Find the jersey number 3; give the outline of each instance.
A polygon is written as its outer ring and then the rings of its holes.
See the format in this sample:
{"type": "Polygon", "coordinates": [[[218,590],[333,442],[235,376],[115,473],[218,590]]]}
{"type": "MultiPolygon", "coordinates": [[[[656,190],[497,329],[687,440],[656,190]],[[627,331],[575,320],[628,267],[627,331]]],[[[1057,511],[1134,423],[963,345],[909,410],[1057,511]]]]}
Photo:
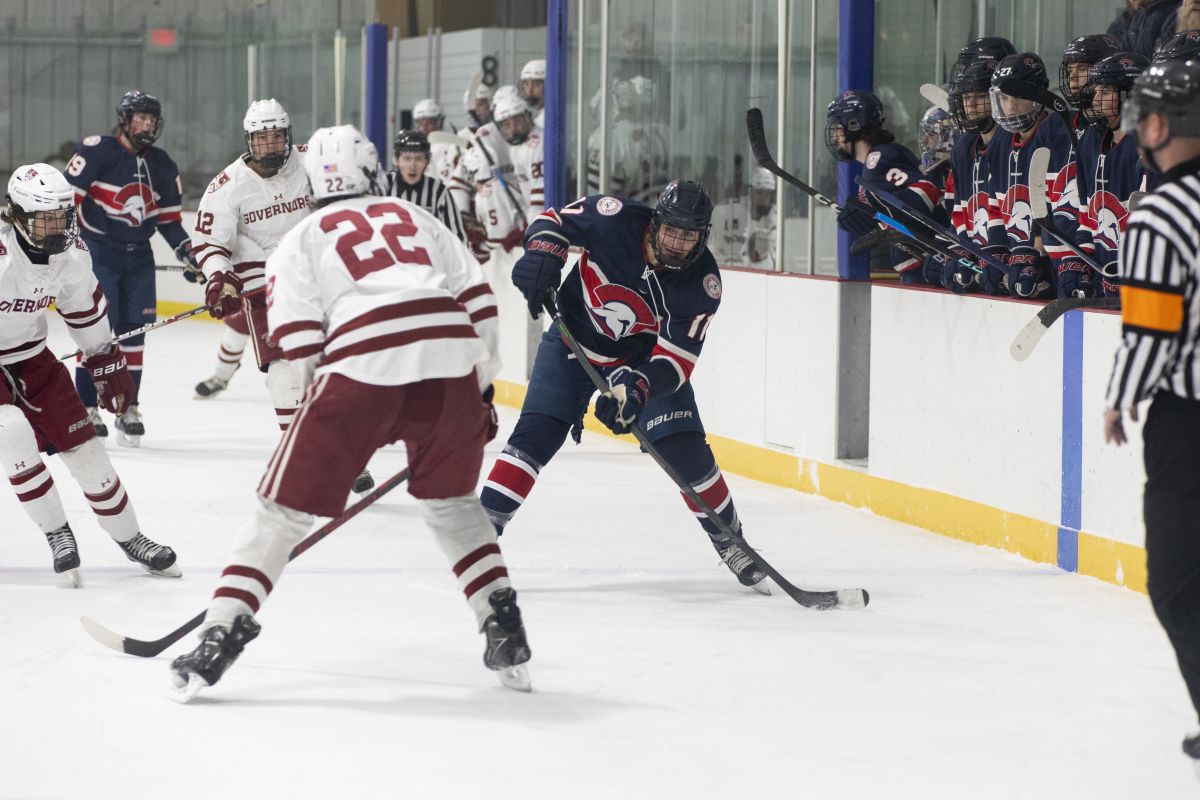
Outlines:
{"type": "Polygon", "coordinates": [[[364,213],[350,209],[341,210],[322,218],[320,225],[322,231],[329,233],[348,224],[349,228],[338,237],[335,249],[353,278],[357,281],[371,273],[399,263],[403,264],[432,265],[428,253],[423,247],[407,248],[399,240],[414,236],[418,230],[409,213],[402,206],[384,202],[367,206],[364,213]],[[367,253],[365,257],[359,255],[357,248],[373,239],[376,232],[368,218],[372,219],[394,217],[397,221],[381,225],[378,232],[382,237],[387,248],[376,248],[367,253]]]}

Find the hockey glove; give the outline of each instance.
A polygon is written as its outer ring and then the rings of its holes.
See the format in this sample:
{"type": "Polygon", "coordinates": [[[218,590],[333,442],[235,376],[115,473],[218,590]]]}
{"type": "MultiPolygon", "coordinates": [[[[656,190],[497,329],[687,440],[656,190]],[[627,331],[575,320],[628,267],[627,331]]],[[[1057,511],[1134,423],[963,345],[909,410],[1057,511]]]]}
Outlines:
{"type": "Polygon", "coordinates": [[[1057,265],[1057,298],[1085,298],[1094,296],[1096,283],[1093,278],[1093,271],[1089,266],[1078,259],[1066,258],[1057,265]]]}
{"type": "Polygon", "coordinates": [[[521,246],[523,238],[523,231],[518,227],[513,230],[501,240],[500,245],[505,252],[511,252],[513,249],[521,246]]]}
{"type": "Polygon", "coordinates": [[[850,197],[837,215],[837,224],[856,238],[866,236],[880,229],[874,218],[874,215],[870,208],[860,201],[850,197]]]}
{"type": "Polygon", "coordinates": [[[1009,286],[1015,296],[1023,298],[1032,298],[1040,295],[1047,291],[1050,287],[1045,266],[1046,258],[1038,252],[1023,252],[1011,253],[1008,262],[1008,268],[1009,286]]]}
{"type": "Polygon", "coordinates": [[[485,442],[490,442],[494,440],[499,430],[499,426],[498,415],[494,406],[494,398],[495,390],[493,384],[489,384],[482,394],[482,399],[488,413],[488,424],[485,442]]]}
{"type": "Polygon", "coordinates": [[[549,291],[558,287],[561,280],[561,272],[566,260],[568,249],[564,242],[557,238],[543,237],[531,239],[527,242],[524,255],[514,265],[512,276],[513,283],[522,293],[526,299],[529,310],[533,319],[539,319],[543,309],[543,299],[549,291]]]}
{"type": "Polygon", "coordinates": [[[174,252],[176,257],[183,265],[183,276],[187,282],[205,284],[206,278],[196,259],[192,253],[190,239],[186,239],[175,248],[174,252]]]}
{"type": "Polygon", "coordinates": [[[608,378],[610,391],[603,394],[597,399],[595,406],[595,416],[614,433],[621,434],[629,433],[633,425],[650,397],[650,389],[648,379],[643,373],[625,366],[616,369],[608,378]]]}
{"type": "Polygon", "coordinates": [[[909,240],[904,234],[896,230],[875,227],[876,229],[859,237],[851,244],[850,253],[854,256],[866,256],[873,250],[880,247],[896,245],[901,242],[909,240]]]}
{"type": "MultiPolygon", "coordinates": [[[[982,267],[983,271],[979,278],[980,285],[985,293],[991,295],[1007,295],[1006,272],[985,263],[982,267]]],[[[1008,264],[1009,255],[1005,247],[997,245],[992,245],[982,248],[996,260],[1008,264]]]]}
{"type": "Polygon", "coordinates": [[[98,399],[103,408],[113,414],[122,414],[132,402],[134,390],[133,380],[128,371],[126,358],[118,345],[114,344],[108,352],[94,354],[84,359],[84,365],[90,374],[95,386],[98,399]]]}
{"type": "Polygon", "coordinates": [[[209,309],[209,314],[216,319],[221,319],[228,314],[233,314],[242,309],[242,300],[238,296],[244,286],[242,280],[230,271],[218,271],[211,276],[206,284],[205,302],[209,309]]]}

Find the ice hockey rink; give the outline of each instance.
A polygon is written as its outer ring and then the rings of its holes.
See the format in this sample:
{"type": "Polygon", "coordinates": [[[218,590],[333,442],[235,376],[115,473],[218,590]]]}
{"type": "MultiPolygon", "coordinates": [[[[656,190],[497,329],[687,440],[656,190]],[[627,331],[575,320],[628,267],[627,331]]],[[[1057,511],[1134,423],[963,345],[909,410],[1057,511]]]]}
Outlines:
{"type": "MultiPolygon", "coordinates": [[[[183,579],[152,578],[131,565],[103,533],[58,459],[49,460],[81,547],[83,589],[57,586],[46,544],[8,491],[0,495],[0,677],[0,798],[289,797],[571,798],[848,797],[871,798],[1195,798],[1198,787],[1177,743],[1193,722],[1170,648],[1145,596],[995,550],[957,542],[815,497],[730,476],[748,537],[781,573],[805,588],[867,587],[873,600],[867,610],[819,613],[801,608],[780,592],[765,598],[735,583],[654,463],[628,444],[592,434],[561,452],[502,541],[533,648],[531,695],[506,690],[481,664],[483,640],[411,498],[398,489],[295,561],[259,616],[264,630],[222,682],[186,707],[166,699],[167,664],[192,638],[147,661],[106,650],[83,634],[80,614],[138,638],[157,639],[204,608],[234,532],[248,516],[258,478],[278,434],[260,375],[246,365],[216,401],[193,401],[191,386],[209,373],[221,330],[214,324],[189,321],[150,334],[142,405],[148,432],[138,451],[107,444],[148,536],[177,548],[183,579]]],[[[380,482],[404,466],[403,448],[378,453],[370,467],[380,482]]],[[[56,320],[51,340],[56,352],[72,349],[56,320]]],[[[488,450],[496,452],[517,413],[501,409],[505,429],[488,450]]]]}

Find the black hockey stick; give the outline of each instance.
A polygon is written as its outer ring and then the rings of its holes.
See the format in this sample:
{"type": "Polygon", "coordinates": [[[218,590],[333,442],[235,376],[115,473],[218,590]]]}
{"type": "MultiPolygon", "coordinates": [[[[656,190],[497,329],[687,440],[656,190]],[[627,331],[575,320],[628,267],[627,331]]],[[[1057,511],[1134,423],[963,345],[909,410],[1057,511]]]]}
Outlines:
{"type": "Polygon", "coordinates": [[[1114,296],[1104,298],[1061,298],[1052,301],[1038,311],[1037,315],[1024,326],[1014,339],[1010,347],[1010,354],[1015,361],[1023,361],[1027,359],[1052,324],[1069,311],[1082,308],[1116,309],[1120,307],[1120,300],[1114,296]]]}
{"type": "MultiPolygon", "coordinates": [[[[181,626],[159,639],[151,641],[140,640],[118,634],[108,629],[86,616],[79,617],[85,631],[99,643],[114,650],[140,657],[155,657],[201,625],[206,615],[206,611],[202,611],[181,626]]],[[[410,469],[406,467],[348,508],[338,517],[331,520],[296,545],[289,556],[288,561],[292,561],[387,493],[410,477],[410,469]]]]}
{"type": "Polygon", "coordinates": [[[1031,155],[1029,167],[1029,195],[1031,211],[1035,225],[1058,241],[1069,250],[1079,259],[1098,273],[1110,277],[1116,277],[1115,273],[1109,276],[1093,259],[1065,234],[1058,229],[1048,205],[1047,180],[1050,156],[1050,148],[1040,147],[1031,155]]]}
{"type": "MultiPolygon", "coordinates": [[[[148,324],[115,337],[107,343],[111,345],[165,326],[200,314],[210,310],[214,307],[205,305],[194,308],[171,317],[148,324]]],[[[266,286],[250,290],[238,295],[239,298],[246,298],[264,291],[266,286]]],[[[71,353],[60,356],[58,360],[63,361],[82,355],[82,350],[78,349],[71,353]]]]}
{"type": "MultiPolygon", "coordinates": [[[[760,569],[773,579],[780,588],[801,606],[817,610],[841,609],[861,609],[869,603],[869,595],[866,590],[858,588],[826,591],[811,591],[795,587],[779,573],[713,510],[692,487],[688,485],[648,439],[642,430],[635,425],[630,430],[641,446],[693,504],[702,511],[717,528],[743,550],[760,569]]],[[[594,386],[602,394],[611,396],[611,390],[604,378],[599,374],[569,330],[557,309],[555,292],[551,291],[544,302],[544,306],[563,339],[594,386]]]]}

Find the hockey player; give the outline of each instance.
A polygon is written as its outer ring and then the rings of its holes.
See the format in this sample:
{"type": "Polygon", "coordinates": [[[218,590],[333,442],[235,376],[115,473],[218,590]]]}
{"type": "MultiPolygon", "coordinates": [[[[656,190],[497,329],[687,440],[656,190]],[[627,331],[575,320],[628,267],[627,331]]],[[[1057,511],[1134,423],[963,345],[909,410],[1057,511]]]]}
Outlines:
{"type": "Polygon", "coordinates": [[[388,172],[386,178],[386,194],[414,203],[433,214],[462,241],[469,244],[463,224],[462,216],[454,198],[441,181],[427,172],[431,159],[431,146],[424,133],[413,130],[399,130],[393,140],[393,170],[388,172]]]}
{"type": "Polygon", "coordinates": [[[515,187],[519,187],[523,215],[530,221],[543,212],[544,206],[543,146],[544,138],[542,128],[534,123],[530,110],[524,100],[516,96],[507,96],[498,102],[494,110],[494,120],[504,141],[509,145],[509,156],[512,162],[515,187]]]}
{"type": "MultiPolygon", "coordinates": [[[[524,254],[513,269],[512,280],[525,297],[535,320],[549,291],[558,288],[558,309],[589,358],[615,391],[612,398],[600,398],[595,415],[615,433],[627,433],[636,424],[671,465],[736,532],[742,529],[731,495],[707,443],[689,377],[699,357],[708,327],[719,306],[722,290],[719,268],[706,246],[713,206],[702,185],[689,181],[672,181],[663,191],[655,209],[607,195],[586,196],[558,210],[549,209],[528,226],[524,254]],[[582,255],[563,282],[561,275],[569,247],[581,247],[582,255]]],[[[578,443],[589,400],[596,390],[553,327],[542,336],[518,423],[485,482],[481,500],[498,532],[502,532],[529,495],[538,476],[571,433],[578,443]]],[[[743,585],[768,593],[763,574],[745,552],[685,498],[723,561],[743,585]]]]}
{"type": "Polygon", "coordinates": [[[525,100],[534,116],[534,122],[539,127],[544,127],[544,101],[546,70],[546,61],[542,59],[536,59],[527,62],[523,67],[520,74],[519,85],[520,96],[525,100]]]}
{"type": "Polygon", "coordinates": [[[774,270],[776,266],[776,246],[775,237],[778,220],[776,205],[776,177],[765,168],[759,167],[754,171],[749,188],[749,219],[746,228],[745,243],[741,254],[743,263],[756,268],[774,270]]]}
{"type": "Polygon", "coordinates": [[[1085,100],[1084,93],[1089,81],[1088,75],[1090,67],[1102,59],[1119,52],[1120,48],[1114,38],[1106,34],[1092,34],[1078,37],[1069,42],[1064,50],[1059,72],[1059,87],[1062,97],[1077,110],[1072,118],[1076,139],[1081,138],[1089,126],[1081,111],[1085,100]]]}
{"type": "MultiPolygon", "coordinates": [[[[945,217],[949,219],[953,205],[946,191],[949,177],[950,159],[955,131],[951,115],[947,110],[935,106],[928,109],[923,115],[919,125],[921,150],[920,159],[920,170],[939,192],[945,217]]],[[[943,269],[944,260],[927,254],[923,259],[923,277],[927,283],[951,288],[952,270],[943,269]]]]}
{"type": "MultiPolygon", "coordinates": [[[[896,142],[894,135],[885,128],[882,104],[873,93],[863,90],[848,90],[828,104],[825,142],[830,152],[840,161],[857,161],[863,165],[862,180],[867,188],[859,187],[859,201],[870,204],[876,202],[866,190],[876,185],[892,193],[916,213],[932,217],[939,222],[948,223],[941,201],[941,190],[922,174],[917,158],[909,149],[896,142]]],[[[893,266],[905,284],[922,284],[924,280],[921,270],[923,260],[899,246],[893,256],[893,266]]],[[[848,207],[839,217],[839,223],[854,234],[862,235],[863,231],[852,223],[848,207]]]]}
{"type": "Polygon", "coordinates": [[[97,400],[111,413],[122,414],[136,392],[121,348],[113,343],[105,295],[93,272],[89,250],[78,237],[74,189],[59,171],[42,163],[18,167],[7,183],[7,205],[0,217],[0,461],[23,509],[46,536],[53,555],[53,569],[78,586],[80,560],[76,543],[53,480],[40,454],[58,454],[81,488],[99,523],[129,558],[153,574],[176,577],[181,575],[172,549],[154,542],[141,533],[134,509],[71,382],[67,369],[46,349],[47,324],[43,310],[53,303],[83,355],[82,363],[95,387],[97,400]]]}
{"type": "Polygon", "coordinates": [[[197,383],[194,388],[194,399],[212,399],[228,388],[229,382],[240,367],[243,354],[250,339],[249,329],[243,311],[222,316],[223,326],[222,337],[219,347],[216,366],[212,376],[197,383]]]}
{"type": "MultiPolygon", "coordinates": [[[[655,92],[648,79],[638,76],[628,80],[616,81],[612,94],[616,120],[607,139],[610,154],[607,192],[622,197],[628,197],[642,204],[651,204],[668,180],[667,147],[666,138],[652,120],[652,111],[648,105],[655,92]]],[[[603,139],[596,130],[589,138],[588,161],[588,187],[590,193],[599,193],[600,152],[599,147],[603,139]]]]}
{"type": "MultiPolygon", "coordinates": [[[[431,144],[430,162],[426,173],[440,180],[449,187],[450,180],[461,157],[461,148],[457,145],[446,143],[431,144]]],[[[442,105],[432,98],[427,98],[420,101],[415,105],[412,113],[414,126],[418,132],[426,136],[435,131],[444,131],[445,117],[442,105]]],[[[455,133],[451,129],[448,133],[455,133]]]]}
{"type": "MultiPolygon", "coordinates": [[[[136,90],[124,94],[117,108],[118,125],[111,136],[90,135],[82,139],[65,170],[66,178],[75,188],[81,234],[92,255],[92,266],[108,300],[110,320],[116,334],[123,334],[154,321],[157,315],[155,264],[149,240],[157,229],[184,262],[188,259],[189,241],[181,222],[182,190],[177,164],[162,150],[153,146],[163,127],[162,106],[156,97],[136,90]]],[[[134,385],[132,400],[115,422],[120,444],[137,447],[145,429],[138,402],[143,367],[144,335],[125,340],[124,350],[134,385]]],[[[108,435],[97,408],[97,396],[88,371],[81,365],[76,367],[75,384],[99,437],[108,435]]]]}
{"type": "Polygon", "coordinates": [[[1151,64],[1159,64],[1172,60],[1184,60],[1200,56],[1200,30],[1184,30],[1177,33],[1161,45],[1154,53],[1151,59],[1151,64]]]}
{"type": "MultiPolygon", "coordinates": [[[[1119,245],[1124,233],[1130,198],[1136,192],[1146,190],[1147,174],[1139,161],[1136,139],[1125,134],[1121,127],[1121,108],[1136,79],[1149,65],[1149,59],[1136,53],[1118,53],[1101,59],[1090,68],[1088,85],[1082,95],[1082,112],[1089,126],[1077,146],[1077,186],[1081,213],[1076,242],[1101,267],[1101,275],[1093,277],[1093,290],[1098,279],[1103,296],[1119,296],[1119,281],[1117,266],[1119,245]]],[[[1081,272],[1085,267],[1081,264],[1067,269],[1081,272]]],[[[1064,260],[1077,260],[1073,255],[1064,260]]]]}
{"type": "Polygon", "coordinates": [[[464,171],[474,190],[474,214],[486,233],[486,246],[490,254],[499,250],[508,253],[521,246],[525,227],[519,205],[509,189],[495,177],[495,155],[485,151],[491,147],[482,141],[477,141],[464,152],[463,163],[464,171]]]}
{"type": "Polygon", "coordinates": [[[468,130],[474,132],[484,125],[491,121],[491,107],[492,93],[488,86],[481,83],[475,90],[472,97],[469,87],[464,96],[464,103],[468,116],[468,130]]]}
{"type": "Polygon", "coordinates": [[[518,91],[515,86],[509,84],[498,87],[494,93],[491,109],[492,119],[477,130],[475,138],[489,146],[489,154],[494,155],[497,175],[505,184],[511,183],[513,179],[513,170],[510,154],[510,147],[501,135],[497,124],[494,118],[494,109],[509,97],[518,95],[518,91]]]}
{"type": "Polygon", "coordinates": [[[1007,56],[1017,52],[1013,44],[1008,39],[998,36],[988,36],[975,39],[960,49],[951,73],[951,84],[960,76],[964,68],[976,62],[986,62],[997,63],[1007,56]]]}
{"type": "Polygon", "coordinates": [[[1035,53],[1026,52],[1007,57],[997,65],[990,91],[992,114],[998,125],[1009,134],[997,136],[988,147],[993,195],[1000,209],[1003,226],[993,228],[992,244],[1007,248],[1008,291],[1021,298],[1053,297],[1056,283],[1060,297],[1092,294],[1091,277],[1088,272],[1074,269],[1077,263],[1062,260],[1071,251],[1060,243],[1039,241],[1040,232],[1035,229],[1029,198],[1029,164],[1033,151],[1046,146],[1051,154],[1046,180],[1048,203],[1061,230],[1073,237],[1078,224],[1073,153],[1074,135],[1060,117],[1033,101],[1007,95],[1000,90],[999,83],[1008,77],[1048,90],[1049,81],[1043,61],[1035,53]]]}
{"type": "Polygon", "coordinates": [[[350,125],[317,130],[310,141],[306,163],[318,209],[286,235],[267,262],[271,335],[299,367],[310,398],[275,451],[259,486],[257,510],[238,535],[207,612],[199,646],[171,663],[172,698],[185,702],[201,689],[216,683],[261,629],[254,617],[280,578],[290,552],[310,528],[314,516],[340,516],[353,478],[376,450],[400,439],[406,443],[412,476],[407,484],[450,564],[487,643],[483,661],[508,687],[529,691],[529,649],[518,606],[495,535],[474,491],[486,442],[496,434],[496,422],[490,400],[491,381],[498,369],[496,303],[481,269],[464,245],[422,208],[395,198],[370,196],[362,157],[364,137],[350,125]]]}

